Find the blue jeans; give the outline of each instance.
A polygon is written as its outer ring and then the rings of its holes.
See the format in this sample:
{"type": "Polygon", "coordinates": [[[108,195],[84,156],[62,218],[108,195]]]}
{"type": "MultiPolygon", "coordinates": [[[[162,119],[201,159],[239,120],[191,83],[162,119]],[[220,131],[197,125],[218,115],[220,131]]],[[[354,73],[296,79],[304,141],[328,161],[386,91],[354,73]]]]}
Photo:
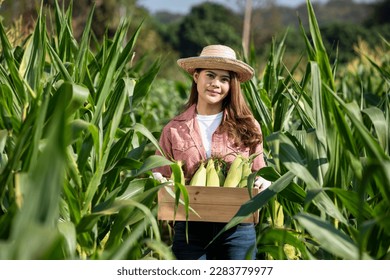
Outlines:
{"type": "Polygon", "coordinates": [[[219,233],[226,224],[224,223],[202,222],[188,222],[188,242],[187,244],[186,235],[185,222],[176,222],[174,228],[174,234],[172,250],[178,260],[193,260],[197,259],[202,260],[208,260],[212,259],[217,260],[235,260],[256,259],[257,248],[256,245],[256,235],[255,228],[253,223],[242,223],[222,233],[214,242],[209,245],[210,241],[219,233]]]}

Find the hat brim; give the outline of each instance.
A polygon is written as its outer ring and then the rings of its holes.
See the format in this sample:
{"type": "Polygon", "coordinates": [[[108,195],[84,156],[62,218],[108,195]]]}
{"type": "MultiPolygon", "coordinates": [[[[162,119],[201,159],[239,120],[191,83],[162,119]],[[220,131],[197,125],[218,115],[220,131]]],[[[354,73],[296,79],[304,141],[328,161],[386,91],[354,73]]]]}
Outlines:
{"type": "Polygon", "coordinates": [[[254,71],[252,67],[245,63],[239,60],[219,57],[205,56],[200,57],[194,57],[179,59],[177,62],[180,67],[192,75],[196,69],[218,69],[223,70],[232,71],[236,73],[239,81],[244,82],[249,80],[253,77],[254,71]]]}

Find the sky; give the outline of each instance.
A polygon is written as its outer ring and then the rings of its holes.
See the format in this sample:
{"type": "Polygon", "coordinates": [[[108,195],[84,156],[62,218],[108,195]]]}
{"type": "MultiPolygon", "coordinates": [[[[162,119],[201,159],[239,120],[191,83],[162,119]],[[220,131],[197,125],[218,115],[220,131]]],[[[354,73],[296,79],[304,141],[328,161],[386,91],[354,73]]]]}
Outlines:
{"type": "MultiPolygon", "coordinates": [[[[148,9],[150,13],[154,13],[158,11],[166,11],[170,12],[175,13],[185,14],[189,12],[192,6],[197,5],[206,1],[214,2],[224,4],[231,6],[233,10],[237,7],[238,9],[237,0],[138,0],[138,3],[148,9]]],[[[306,2],[306,0],[275,0],[278,5],[288,6],[291,7],[295,7],[306,2]]],[[[311,3],[320,2],[328,2],[325,0],[312,0],[311,3]]],[[[370,0],[355,0],[355,2],[370,2],[370,0]]],[[[256,2],[261,3],[261,0],[251,0],[254,6],[256,2]]]]}

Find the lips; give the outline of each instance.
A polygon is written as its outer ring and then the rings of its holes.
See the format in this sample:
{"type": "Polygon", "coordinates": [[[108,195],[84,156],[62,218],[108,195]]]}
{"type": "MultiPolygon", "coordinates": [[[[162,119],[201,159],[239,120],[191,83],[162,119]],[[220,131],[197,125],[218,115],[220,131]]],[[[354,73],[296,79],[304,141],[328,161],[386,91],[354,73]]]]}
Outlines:
{"type": "Polygon", "coordinates": [[[213,95],[217,95],[222,94],[220,92],[211,90],[208,90],[209,93],[213,95]]]}

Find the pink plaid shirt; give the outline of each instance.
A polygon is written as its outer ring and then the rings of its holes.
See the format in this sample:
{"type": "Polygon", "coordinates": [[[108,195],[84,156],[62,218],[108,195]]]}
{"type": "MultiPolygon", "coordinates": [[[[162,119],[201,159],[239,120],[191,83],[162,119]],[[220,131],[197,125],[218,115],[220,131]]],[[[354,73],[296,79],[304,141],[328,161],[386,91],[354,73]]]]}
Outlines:
{"type": "MultiPolygon", "coordinates": [[[[159,142],[162,149],[168,159],[181,160],[184,164],[183,169],[187,183],[197,169],[201,161],[207,159],[205,149],[202,142],[199,126],[196,117],[195,104],[184,112],[171,120],[163,129],[159,142]]],[[[211,157],[223,157],[229,166],[237,154],[241,154],[248,157],[252,154],[248,147],[237,147],[228,137],[227,133],[220,133],[218,128],[212,136],[211,157]]],[[[259,155],[253,160],[252,171],[256,171],[266,166],[263,154],[263,145],[261,142],[253,152],[259,155]]],[[[171,175],[171,170],[169,166],[164,166],[153,170],[160,173],[168,179],[171,175]]],[[[256,126],[260,129],[260,125],[256,122],[256,126]]],[[[156,154],[161,154],[157,150],[156,154]]]]}

